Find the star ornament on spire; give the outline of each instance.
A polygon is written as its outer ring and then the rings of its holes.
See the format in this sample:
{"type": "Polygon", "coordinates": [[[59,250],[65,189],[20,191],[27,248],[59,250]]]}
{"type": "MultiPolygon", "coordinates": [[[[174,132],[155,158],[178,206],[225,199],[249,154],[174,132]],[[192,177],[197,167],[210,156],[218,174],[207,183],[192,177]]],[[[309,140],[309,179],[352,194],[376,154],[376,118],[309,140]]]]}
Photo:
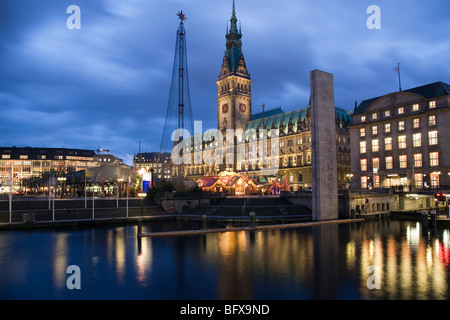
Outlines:
{"type": "Polygon", "coordinates": [[[182,11],[181,11],[177,13],[177,15],[181,21],[182,24],[185,20],[187,20],[186,16],[185,15],[182,11]]]}

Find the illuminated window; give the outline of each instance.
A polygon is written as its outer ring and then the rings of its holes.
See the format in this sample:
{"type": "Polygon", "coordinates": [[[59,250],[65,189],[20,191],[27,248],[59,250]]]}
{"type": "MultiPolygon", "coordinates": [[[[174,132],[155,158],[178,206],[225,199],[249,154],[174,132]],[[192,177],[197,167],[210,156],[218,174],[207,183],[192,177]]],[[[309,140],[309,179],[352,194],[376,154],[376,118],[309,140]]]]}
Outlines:
{"type": "Polygon", "coordinates": [[[366,117],[365,116],[361,116],[361,122],[365,122],[366,121],[366,117]]]}
{"type": "Polygon", "coordinates": [[[399,107],[398,110],[398,114],[403,114],[404,112],[404,107],[399,107]]]}
{"type": "Polygon", "coordinates": [[[398,145],[399,149],[405,149],[406,147],[406,135],[402,135],[404,136],[398,136],[398,145]]]}
{"type": "Polygon", "coordinates": [[[360,144],[360,153],[366,153],[367,146],[365,141],[361,141],[360,144]]]}
{"type": "Polygon", "coordinates": [[[413,146],[416,147],[421,147],[421,133],[415,133],[417,134],[413,134],[413,146]]]}
{"type": "Polygon", "coordinates": [[[431,187],[438,188],[440,184],[439,179],[439,174],[434,172],[430,174],[431,182],[431,187]]]}
{"type": "Polygon", "coordinates": [[[423,186],[423,177],[422,173],[415,173],[414,176],[414,184],[416,188],[422,188],[423,186]]]}
{"type": "Polygon", "coordinates": [[[419,111],[419,104],[414,104],[413,103],[412,108],[413,113],[415,111],[419,111]]]}
{"type": "Polygon", "coordinates": [[[390,133],[391,131],[391,125],[392,124],[388,123],[386,124],[385,125],[385,133],[390,133]]]}
{"type": "Polygon", "coordinates": [[[374,175],[374,186],[375,188],[379,188],[380,186],[380,176],[378,175],[374,175]]]}
{"type": "Polygon", "coordinates": [[[366,128],[360,128],[360,137],[365,137],[366,132],[365,129],[366,128]]]}
{"type": "Polygon", "coordinates": [[[10,159],[10,155],[7,155],[3,154],[2,157],[2,159],[10,159]]]}
{"type": "Polygon", "coordinates": [[[439,156],[438,152],[432,152],[428,155],[430,155],[430,166],[438,166],[439,164],[439,156]]]}
{"type": "Polygon", "coordinates": [[[384,115],[385,117],[389,117],[390,115],[390,110],[386,110],[385,112],[384,110],[384,115]]]}
{"type": "Polygon", "coordinates": [[[28,155],[20,155],[20,159],[24,159],[24,160],[28,159],[28,155]]]}
{"type": "Polygon", "coordinates": [[[407,156],[405,155],[400,155],[399,158],[399,167],[402,168],[407,168],[407,156]]]}
{"type": "Polygon", "coordinates": [[[374,139],[373,141],[372,139],[372,152],[378,152],[379,150],[379,141],[378,139],[374,139]]]}
{"type": "Polygon", "coordinates": [[[417,169],[417,167],[422,167],[422,154],[418,153],[420,154],[414,154],[414,165],[417,169]]]}
{"type": "Polygon", "coordinates": [[[438,132],[436,131],[432,131],[428,132],[429,141],[429,145],[437,145],[438,143],[438,132]]]}
{"type": "Polygon", "coordinates": [[[428,120],[429,120],[428,122],[429,126],[433,126],[436,125],[436,116],[434,115],[430,115],[432,116],[429,116],[428,120]]]}
{"type": "Polygon", "coordinates": [[[403,131],[405,129],[405,125],[404,121],[399,121],[398,125],[398,129],[399,131],[403,131]]]}
{"type": "Polygon", "coordinates": [[[367,188],[367,178],[368,177],[365,176],[361,177],[361,188],[367,188]]]}
{"type": "Polygon", "coordinates": [[[419,128],[420,126],[420,120],[419,118],[415,118],[414,120],[413,118],[413,128],[419,128]]]}
{"type": "Polygon", "coordinates": [[[392,138],[390,137],[384,139],[385,146],[385,150],[392,150],[392,138]]]}
{"type": "Polygon", "coordinates": [[[378,132],[378,127],[376,126],[372,126],[372,135],[376,135],[378,132]]]}
{"type": "Polygon", "coordinates": [[[386,169],[389,170],[389,169],[393,169],[393,157],[391,156],[389,156],[385,158],[386,165],[386,169]]]}
{"type": "Polygon", "coordinates": [[[367,159],[361,159],[360,162],[361,167],[361,171],[367,171],[367,159]]]}
{"type": "Polygon", "coordinates": [[[372,165],[373,169],[378,169],[379,171],[380,167],[380,163],[379,158],[373,158],[372,161],[372,165]]]}
{"type": "Polygon", "coordinates": [[[436,106],[436,101],[431,101],[430,100],[429,105],[430,110],[431,108],[435,108],[436,106]]]}
{"type": "Polygon", "coordinates": [[[377,113],[372,113],[372,120],[376,120],[377,118],[377,113]]]}

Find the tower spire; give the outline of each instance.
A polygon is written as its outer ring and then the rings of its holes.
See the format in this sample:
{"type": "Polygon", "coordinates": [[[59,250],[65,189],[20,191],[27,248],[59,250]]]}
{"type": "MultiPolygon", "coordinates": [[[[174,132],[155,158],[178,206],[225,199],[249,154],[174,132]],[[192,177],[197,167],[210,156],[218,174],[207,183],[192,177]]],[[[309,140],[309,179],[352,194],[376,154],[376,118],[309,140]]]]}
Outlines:
{"type": "Polygon", "coordinates": [[[237,25],[238,20],[236,16],[236,11],[235,0],[232,0],[232,9],[230,21],[231,25],[226,34],[226,49],[217,83],[218,89],[218,130],[222,131],[226,129],[241,129],[245,128],[246,123],[251,120],[251,82],[250,75],[247,69],[242,49],[241,35],[241,27],[237,25]]]}
{"type": "Polygon", "coordinates": [[[232,15],[230,21],[231,22],[230,33],[238,33],[237,26],[237,21],[235,9],[235,1],[233,0],[233,4],[232,15]]]}

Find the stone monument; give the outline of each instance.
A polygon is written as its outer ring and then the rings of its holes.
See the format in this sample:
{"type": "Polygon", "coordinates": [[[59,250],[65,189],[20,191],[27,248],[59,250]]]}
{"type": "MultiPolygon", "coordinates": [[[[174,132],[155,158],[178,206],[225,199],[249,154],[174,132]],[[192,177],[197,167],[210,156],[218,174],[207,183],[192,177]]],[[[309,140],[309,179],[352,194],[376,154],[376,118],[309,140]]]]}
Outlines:
{"type": "Polygon", "coordinates": [[[312,218],[315,221],[330,220],[338,219],[339,215],[338,206],[337,174],[335,109],[334,98],[333,75],[319,70],[314,70],[310,72],[311,95],[311,100],[310,105],[311,111],[312,151],[312,218]]]}

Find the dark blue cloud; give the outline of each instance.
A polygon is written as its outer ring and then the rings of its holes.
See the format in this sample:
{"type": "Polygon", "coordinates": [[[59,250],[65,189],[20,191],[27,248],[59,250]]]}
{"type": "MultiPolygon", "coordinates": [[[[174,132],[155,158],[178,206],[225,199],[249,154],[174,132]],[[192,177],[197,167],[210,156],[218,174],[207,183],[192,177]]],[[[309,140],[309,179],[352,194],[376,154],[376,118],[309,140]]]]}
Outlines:
{"type": "MultiPolygon", "coordinates": [[[[175,14],[182,9],[187,15],[186,28],[191,98],[194,118],[203,121],[203,129],[215,128],[217,120],[217,90],[216,83],[225,49],[225,30],[230,18],[232,1],[186,0],[159,1],[155,0],[60,0],[1,0],[0,7],[0,103],[2,118],[0,126],[0,146],[60,146],[95,149],[99,146],[110,150],[129,162],[141,142],[143,152],[159,150],[169,95],[176,32],[179,22],[175,14]],[[81,30],[68,30],[66,8],[73,3],[81,8],[81,30]]],[[[252,88],[253,112],[260,112],[262,102],[269,108],[281,106],[285,111],[306,107],[309,99],[309,72],[317,68],[334,74],[336,106],[352,110],[355,102],[398,90],[398,78],[393,69],[400,61],[403,89],[437,81],[449,82],[450,58],[449,21],[445,0],[432,0],[427,2],[395,1],[337,1],[333,0],[301,1],[236,0],[237,17],[242,26],[244,55],[253,81],[252,88]],[[366,27],[367,7],[374,4],[381,8],[381,30],[370,30],[366,27]]]]}

